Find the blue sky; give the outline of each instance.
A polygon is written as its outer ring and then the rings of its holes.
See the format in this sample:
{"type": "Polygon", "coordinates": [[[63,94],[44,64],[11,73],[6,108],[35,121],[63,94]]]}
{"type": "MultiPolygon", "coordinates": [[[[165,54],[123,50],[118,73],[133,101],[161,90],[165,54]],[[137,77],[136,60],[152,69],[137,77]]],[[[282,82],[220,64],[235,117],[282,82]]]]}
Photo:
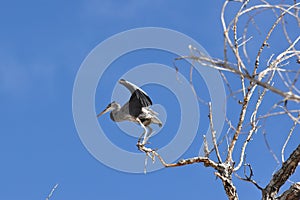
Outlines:
{"type": "MultiPolygon", "coordinates": [[[[52,187],[58,182],[59,186],[51,199],[133,199],[137,198],[150,199],[226,199],[220,180],[216,179],[212,169],[206,168],[200,164],[171,169],[165,169],[146,174],[133,174],[116,171],[102,164],[89,153],[81,142],[74,124],[72,112],[72,92],[76,74],[85,58],[98,44],[114,34],[134,28],[153,26],[168,28],[181,32],[191,37],[202,45],[211,56],[222,57],[223,45],[220,20],[221,1],[189,1],[185,3],[176,3],[172,1],[111,1],[106,0],[76,1],[12,1],[1,1],[0,12],[0,79],[1,109],[2,113],[0,130],[1,134],[0,147],[1,162],[0,199],[12,200],[23,199],[45,199],[52,187]]],[[[115,84],[122,72],[130,69],[130,65],[135,65],[152,62],[161,62],[172,67],[174,55],[152,51],[147,51],[121,58],[113,64],[125,64],[124,69],[111,68],[102,84],[115,84]],[[113,78],[108,74],[117,74],[113,78]]],[[[256,137],[257,143],[249,147],[251,161],[257,166],[258,170],[254,172],[256,179],[263,187],[276,168],[276,163],[268,152],[262,139],[262,135],[258,133],[256,137]],[[257,154],[269,164],[267,168],[257,154]]],[[[116,143],[123,147],[136,152],[134,139],[127,138],[117,131],[107,115],[100,119],[100,124],[107,126],[107,130],[114,132],[109,136],[116,143]]],[[[169,116],[161,141],[152,139],[162,146],[173,135],[168,133],[175,129],[179,114],[170,112],[179,104],[171,100],[172,105],[166,107],[166,111],[169,116]]],[[[260,197],[260,192],[250,184],[236,180],[236,183],[241,199],[256,199],[260,197]]],[[[97,90],[96,111],[101,111],[110,101],[108,88],[105,92],[97,90]],[[103,101],[98,100],[103,96],[103,101]]],[[[166,104],[170,101],[157,94],[158,87],[149,85],[144,87],[156,103],[166,104]]],[[[197,136],[191,147],[182,157],[197,156],[201,136],[197,136]]],[[[204,93],[203,98],[207,99],[207,89],[200,86],[204,84],[200,78],[196,78],[199,82],[199,91],[204,93]]],[[[290,127],[291,123],[276,119],[286,127],[290,127]]],[[[201,114],[204,119],[207,114],[207,110],[202,107],[201,114]]],[[[229,115],[235,115],[237,110],[230,109],[229,115]]],[[[199,123],[200,127],[205,126],[205,120],[199,123]]],[[[276,136],[273,141],[279,141],[282,137],[276,136]]],[[[294,142],[288,150],[298,143],[294,142]]],[[[139,132],[138,126],[132,126],[139,132]]],[[[188,70],[182,72],[188,75],[188,70]]],[[[166,98],[173,95],[168,93],[166,98]]]]}

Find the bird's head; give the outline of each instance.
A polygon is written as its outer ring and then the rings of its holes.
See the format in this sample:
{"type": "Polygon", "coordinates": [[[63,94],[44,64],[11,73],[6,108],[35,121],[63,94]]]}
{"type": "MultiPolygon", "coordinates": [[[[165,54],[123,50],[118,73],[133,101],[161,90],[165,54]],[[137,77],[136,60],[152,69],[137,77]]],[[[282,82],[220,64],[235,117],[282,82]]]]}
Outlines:
{"type": "Polygon", "coordinates": [[[97,115],[97,117],[99,117],[104,114],[110,111],[116,110],[120,109],[120,105],[114,101],[108,105],[102,112],[97,115]]]}

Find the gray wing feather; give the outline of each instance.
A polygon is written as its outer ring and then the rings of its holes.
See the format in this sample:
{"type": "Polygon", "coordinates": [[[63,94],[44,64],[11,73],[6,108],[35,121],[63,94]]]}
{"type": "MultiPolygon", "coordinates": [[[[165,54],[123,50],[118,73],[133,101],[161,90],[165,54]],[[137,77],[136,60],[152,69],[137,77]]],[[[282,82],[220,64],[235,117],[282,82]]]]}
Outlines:
{"type": "Polygon", "coordinates": [[[132,94],[129,101],[129,114],[132,116],[137,117],[142,113],[142,109],[143,107],[147,107],[152,105],[152,102],[149,96],[141,89],[135,85],[123,79],[122,79],[118,82],[120,83],[126,87],[132,94]]]}
{"type": "Polygon", "coordinates": [[[147,93],[140,88],[134,84],[130,82],[123,79],[121,79],[120,78],[119,83],[125,86],[131,93],[132,94],[137,90],[139,90],[147,96],[148,96],[147,93]]]}

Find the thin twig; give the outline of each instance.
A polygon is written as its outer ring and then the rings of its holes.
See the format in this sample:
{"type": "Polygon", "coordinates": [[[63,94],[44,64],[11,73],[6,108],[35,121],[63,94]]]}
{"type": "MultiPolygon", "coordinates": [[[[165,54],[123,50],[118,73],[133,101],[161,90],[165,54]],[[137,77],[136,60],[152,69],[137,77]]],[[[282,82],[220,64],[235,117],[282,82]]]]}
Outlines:
{"type": "Polygon", "coordinates": [[[231,72],[240,76],[244,76],[246,78],[254,84],[256,84],[271,91],[276,94],[280,95],[280,96],[284,97],[285,100],[289,100],[293,101],[300,102],[300,96],[292,93],[290,92],[285,92],[277,88],[276,88],[265,82],[263,82],[249,75],[250,74],[243,73],[227,64],[222,61],[218,60],[214,60],[210,58],[204,57],[197,57],[184,56],[177,58],[174,60],[189,59],[194,59],[199,61],[204,66],[206,66],[214,68],[220,70],[227,71],[231,72]]]}
{"type": "Polygon", "coordinates": [[[205,135],[203,135],[204,150],[205,157],[209,157],[209,153],[207,140],[205,135]]]}
{"type": "Polygon", "coordinates": [[[213,122],[212,109],[211,102],[209,102],[209,116],[210,126],[212,137],[213,143],[217,158],[219,163],[222,163],[222,161],[219,151],[217,144],[216,137],[216,130],[215,132],[213,122]]]}
{"type": "MultiPolygon", "coordinates": [[[[295,121],[294,122],[294,123],[289,132],[287,139],[286,139],[281,151],[281,156],[282,164],[285,160],[284,157],[284,152],[287,145],[293,132],[294,132],[294,130],[298,123],[295,121]]],[[[300,114],[298,117],[299,119],[300,114]]]]}
{"type": "Polygon", "coordinates": [[[256,75],[259,64],[259,59],[260,61],[261,54],[265,46],[266,48],[267,44],[267,43],[271,35],[275,28],[282,19],[283,17],[287,12],[288,11],[294,7],[295,6],[292,6],[285,11],[281,13],[281,14],[273,24],[271,28],[267,34],[267,37],[266,35],[265,39],[261,45],[261,46],[257,54],[255,61],[255,67],[252,74],[253,76],[256,75]]]}
{"type": "Polygon", "coordinates": [[[279,160],[274,152],[270,146],[266,136],[267,136],[265,131],[263,131],[264,140],[267,148],[268,149],[270,153],[273,157],[277,164],[279,165],[280,161],[279,163],[279,160]]]}
{"type": "Polygon", "coordinates": [[[244,174],[245,178],[243,178],[236,173],[235,174],[235,175],[238,179],[252,183],[256,187],[260,190],[262,191],[263,189],[256,181],[252,179],[253,175],[253,170],[250,164],[244,164],[244,174]],[[248,167],[250,171],[250,175],[247,175],[246,172],[246,167],[248,167]]]}
{"type": "Polygon", "coordinates": [[[55,190],[57,189],[58,185],[59,184],[55,184],[54,186],[46,198],[46,200],[49,200],[52,196],[55,190]]]}

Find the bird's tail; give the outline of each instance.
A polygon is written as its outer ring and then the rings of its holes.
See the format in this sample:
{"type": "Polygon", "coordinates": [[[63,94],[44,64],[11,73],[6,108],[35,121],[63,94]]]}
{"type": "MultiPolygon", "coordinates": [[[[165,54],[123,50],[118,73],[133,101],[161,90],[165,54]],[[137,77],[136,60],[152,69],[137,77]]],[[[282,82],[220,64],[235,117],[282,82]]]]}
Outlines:
{"type": "Polygon", "coordinates": [[[147,117],[149,114],[149,118],[151,118],[151,123],[158,124],[159,127],[162,127],[162,123],[158,117],[156,116],[159,114],[148,107],[143,107],[142,109],[145,114],[146,112],[147,117]]]}
{"type": "Polygon", "coordinates": [[[151,119],[152,123],[157,124],[158,124],[159,127],[162,127],[162,123],[156,116],[151,119]]]}

